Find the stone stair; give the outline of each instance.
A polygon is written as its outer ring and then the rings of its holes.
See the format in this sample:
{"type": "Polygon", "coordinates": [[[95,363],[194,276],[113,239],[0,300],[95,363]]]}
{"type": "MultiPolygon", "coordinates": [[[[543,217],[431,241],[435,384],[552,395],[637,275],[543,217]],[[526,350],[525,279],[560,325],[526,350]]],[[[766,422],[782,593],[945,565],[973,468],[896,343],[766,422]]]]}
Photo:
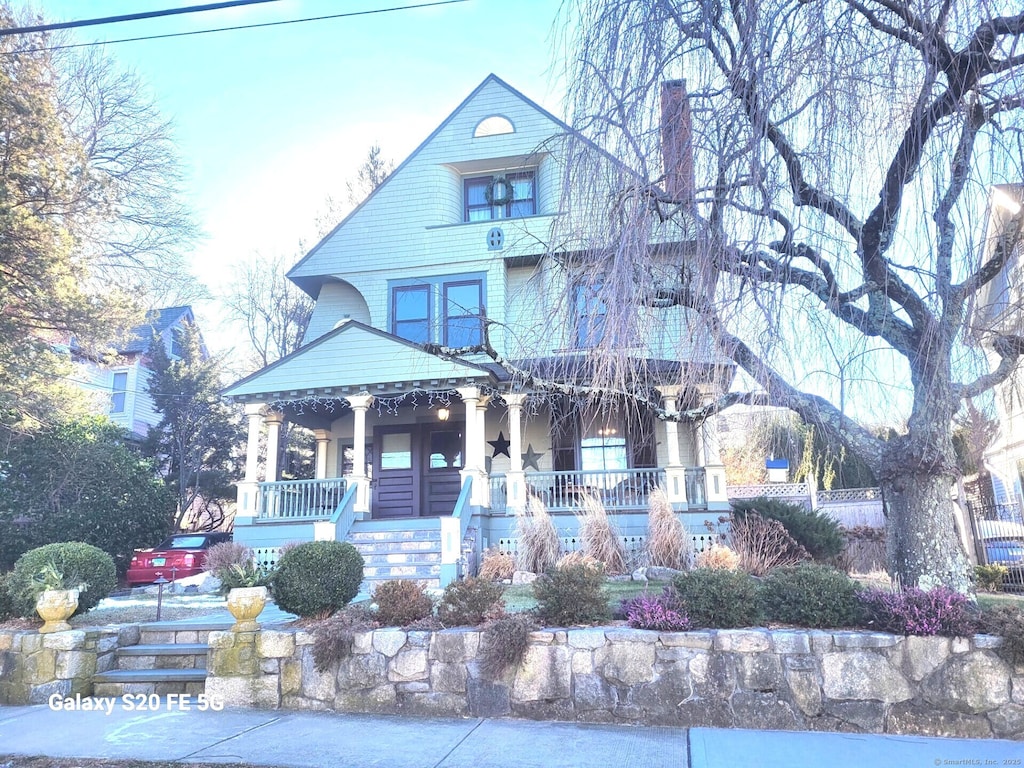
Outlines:
{"type": "Polygon", "coordinates": [[[441,545],[440,525],[436,518],[422,521],[357,521],[346,539],[361,553],[365,561],[363,591],[371,593],[376,585],[384,581],[398,579],[407,579],[419,581],[429,588],[439,588],[440,582],[441,545]]]}
{"type": "Polygon", "coordinates": [[[120,696],[126,694],[185,694],[196,696],[204,692],[207,673],[208,639],[210,631],[228,629],[230,622],[217,622],[201,623],[184,621],[143,624],[139,626],[139,643],[118,648],[114,657],[112,668],[99,671],[93,678],[95,696],[120,696]]]}

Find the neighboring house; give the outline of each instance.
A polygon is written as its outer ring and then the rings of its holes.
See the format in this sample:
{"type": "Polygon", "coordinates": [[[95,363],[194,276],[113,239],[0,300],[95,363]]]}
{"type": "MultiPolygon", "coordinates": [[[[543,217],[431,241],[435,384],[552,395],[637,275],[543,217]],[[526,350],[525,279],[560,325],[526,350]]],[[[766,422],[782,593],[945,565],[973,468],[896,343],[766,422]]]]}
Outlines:
{"type": "MultiPolygon", "coordinates": [[[[290,541],[344,538],[357,542],[367,556],[367,579],[409,576],[443,584],[455,577],[465,550],[471,562],[485,546],[514,546],[515,515],[533,494],[547,504],[565,538],[576,535],[575,511],[584,493],[600,498],[624,536],[636,543],[646,534],[647,493],[660,484],[694,531],[728,507],[713,418],[702,425],[659,419],[649,407],[611,399],[589,407],[542,387],[529,387],[484,355],[456,356],[443,350],[480,344],[486,317],[491,321],[490,340],[501,356],[550,380],[584,384],[593,363],[591,348],[604,334],[604,311],[591,282],[582,281],[565,253],[550,254],[546,246],[560,209],[561,147],[572,129],[492,74],[376,190],[288,273],[317,302],[302,348],[229,387],[224,394],[247,408],[249,432],[245,481],[240,486],[234,537],[264,555],[290,541]],[[277,444],[285,418],[314,430],[317,439],[316,480],[278,482],[277,450],[266,450],[266,478],[258,478],[264,424],[269,447],[277,444]]],[[[706,404],[732,377],[732,366],[709,352],[687,313],[665,309],[629,347],[652,394],[669,413],[706,404]]],[[[681,82],[666,85],[666,98],[686,102],[681,82]]]]}
{"type": "Polygon", "coordinates": [[[195,324],[195,319],[190,305],[153,310],[147,317],[147,321],[131,330],[124,343],[98,361],[86,356],[72,342],[69,346],[75,368],[73,380],[94,397],[95,407],[99,412],[107,414],[114,423],[128,430],[134,439],[144,439],[150,428],[159,423],[161,417],[147,391],[150,374],[147,355],[153,339],[159,335],[171,359],[178,357],[177,332],[185,324],[195,324]]]}
{"type": "MultiPolygon", "coordinates": [[[[998,254],[1006,253],[1006,266],[979,293],[972,320],[976,333],[994,368],[1000,358],[992,348],[994,333],[1024,333],[1024,274],[1020,260],[1021,250],[1019,239],[1024,233],[1021,228],[1024,185],[1000,185],[991,189],[983,264],[998,254]]],[[[1019,369],[994,389],[998,434],[984,454],[984,469],[992,478],[992,496],[982,495],[993,509],[1014,509],[1019,517],[1024,469],[1024,378],[1019,369]]]]}

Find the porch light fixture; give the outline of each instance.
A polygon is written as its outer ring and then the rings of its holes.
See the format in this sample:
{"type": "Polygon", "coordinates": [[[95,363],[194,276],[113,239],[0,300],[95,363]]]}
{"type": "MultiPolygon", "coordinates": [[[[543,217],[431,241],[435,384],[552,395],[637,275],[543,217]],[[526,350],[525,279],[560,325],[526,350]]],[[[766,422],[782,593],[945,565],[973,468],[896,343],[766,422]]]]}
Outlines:
{"type": "Polygon", "coordinates": [[[437,409],[437,414],[439,421],[444,422],[448,422],[450,415],[450,409],[447,407],[441,407],[437,409]]]}

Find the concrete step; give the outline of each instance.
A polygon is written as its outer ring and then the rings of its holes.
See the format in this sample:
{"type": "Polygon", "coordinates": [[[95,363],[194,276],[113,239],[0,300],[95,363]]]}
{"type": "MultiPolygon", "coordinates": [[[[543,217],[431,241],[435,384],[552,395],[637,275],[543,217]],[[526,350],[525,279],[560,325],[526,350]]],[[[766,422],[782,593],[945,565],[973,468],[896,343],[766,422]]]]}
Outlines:
{"type": "Polygon", "coordinates": [[[206,669],[118,669],[99,673],[93,677],[93,696],[118,696],[129,694],[154,694],[158,695],[177,694],[199,695],[205,691],[206,669]]]}
{"type": "Polygon", "coordinates": [[[129,646],[118,649],[116,656],[116,669],[137,671],[148,670],[176,670],[205,669],[209,649],[208,645],[199,643],[191,644],[183,643],[179,644],[152,644],[129,646]]]}

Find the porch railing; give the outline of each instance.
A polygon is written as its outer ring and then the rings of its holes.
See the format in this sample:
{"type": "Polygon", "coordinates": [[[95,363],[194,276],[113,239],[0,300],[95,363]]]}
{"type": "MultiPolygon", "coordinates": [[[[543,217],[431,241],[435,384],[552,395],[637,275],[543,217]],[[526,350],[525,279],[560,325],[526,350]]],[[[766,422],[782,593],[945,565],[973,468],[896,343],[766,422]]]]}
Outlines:
{"type": "Polygon", "coordinates": [[[343,478],[330,478],[326,479],[267,482],[259,483],[258,496],[258,520],[278,520],[282,519],[295,520],[328,519],[333,515],[345,494],[347,481],[343,478]]]}
{"type": "Polygon", "coordinates": [[[707,508],[706,479],[706,470],[702,467],[695,467],[693,468],[686,468],[684,476],[687,505],[692,508],[707,508]]]}
{"type": "MultiPolygon", "coordinates": [[[[527,494],[539,497],[550,511],[568,511],[578,508],[584,498],[589,495],[598,498],[608,510],[646,508],[649,492],[665,482],[665,471],[658,468],[642,469],[542,472],[532,472],[525,475],[527,494]]],[[[490,479],[491,507],[500,509],[507,505],[507,484],[505,475],[492,475],[490,479]]]]}

